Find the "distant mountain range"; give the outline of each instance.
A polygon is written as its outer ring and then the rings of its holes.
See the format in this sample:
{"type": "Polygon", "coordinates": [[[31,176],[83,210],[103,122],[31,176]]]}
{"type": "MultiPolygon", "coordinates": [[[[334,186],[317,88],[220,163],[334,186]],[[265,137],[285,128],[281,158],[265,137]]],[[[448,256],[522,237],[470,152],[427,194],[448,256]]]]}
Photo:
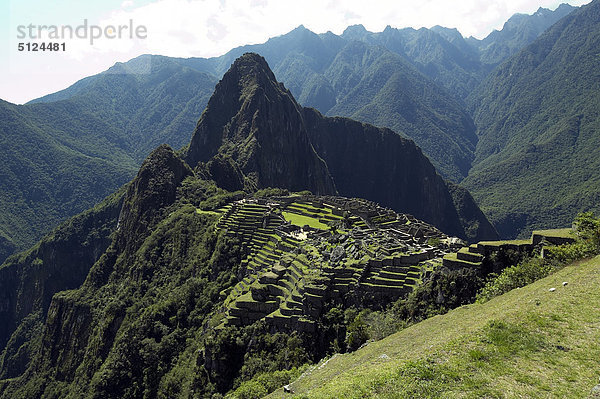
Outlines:
{"type": "Polygon", "coordinates": [[[534,39],[536,35],[573,8],[565,4],[554,11],[541,9],[532,16],[515,16],[498,32],[481,41],[471,38],[465,39],[455,30],[438,27],[417,30],[388,28],[381,33],[370,33],[360,26],[350,27],[340,36],[329,33],[317,35],[302,27],[262,44],[233,49],[223,56],[209,59],[183,59],[155,56],[142,56],[123,64],[119,63],[103,73],[83,79],[65,90],[43,97],[23,106],[2,102],[2,130],[4,163],[1,181],[0,259],[31,245],[60,221],[91,206],[130,178],[141,161],[154,147],[163,142],[179,149],[186,143],[218,80],[238,56],[248,51],[260,52],[301,105],[314,107],[326,116],[341,115],[389,128],[404,137],[413,139],[429,158],[442,176],[457,183],[465,178],[473,166],[478,139],[476,127],[464,102],[467,97],[497,63],[534,39]],[[64,160],[58,168],[47,160],[64,160]]]}
{"type": "MultiPolygon", "coordinates": [[[[0,256],[2,260],[15,250],[22,250],[32,245],[53,227],[65,219],[94,205],[132,177],[142,161],[153,148],[166,141],[179,148],[185,144],[217,81],[215,77],[182,66],[167,60],[156,59],[153,63],[153,74],[122,74],[123,66],[117,65],[98,77],[86,78],[67,90],[83,90],[71,98],[50,102],[39,102],[20,106],[0,101],[0,153],[4,161],[0,166],[0,256]]],[[[137,65],[134,60],[129,67],[137,65]]]]}
{"type": "Polygon", "coordinates": [[[517,53],[524,47],[533,41],[547,29],[556,22],[570,13],[577,8],[566,4],[561,4],[553,11],[540,7],[533,15],[520,14],[516,14],[508,20],[500,31],[495,30],[482,40],[478,40],[471,37],[467,39],[467,42],[478,49],[480,53],[479,58],[482,63],[492,66],[495,66],[501,63],[510,56],[517,53]]]}

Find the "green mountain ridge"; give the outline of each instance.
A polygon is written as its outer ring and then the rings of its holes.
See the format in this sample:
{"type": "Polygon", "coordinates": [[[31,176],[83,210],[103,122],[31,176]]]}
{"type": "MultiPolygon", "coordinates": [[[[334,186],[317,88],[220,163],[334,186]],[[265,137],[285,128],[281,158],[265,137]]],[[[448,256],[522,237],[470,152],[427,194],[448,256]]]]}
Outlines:
{"type": "MultiPolygon", "coordinates": [[[[222,76],[234,60],[246,52],[257,52],[265,57],[275,73],[286,85],[302,105],[317,108],[320,112],[332,116],[345,116],[386,127],[414,140],[427,154],[443,176],[458,181],[465,177],[473,159],[473,148],[476,142],[475,127],[460,103],[489,72],[490,67],[478,59],[479,45],[475,39],[466,40],[456,31],[439,27],[418,30],[387,28],[381,33],[368,32],[361,26],[350,27],[340,36],[328,33],[318,35],[300,26],[287,34],[271,39],[264,44],[241,46],[220,57],[210,58],[168,59],[186,67],[218,77],[222,76]],[[356,92],[366,100],[361,103],[356,103],[356,92]],[[402,106],[390,108],[389,104],[397,103],[399,95],[402,106]],[[365,53],[369,54],[369,61],[360,66],[365,53]],[[358,45],[357,41],[364,44],[365,48],[358,45]],[[391,70],[396,71],[390,79],[391,70]],[[355,65],[348,69],[349,62],[355,65]]],[[[546,28],[574,8],[565,4],[554,11],[540,9],[535,15],[514,17],[518,22],[507,24],[506,28],[484,39],[481,49],[510,42],[510,49],[498,62],[530,42],[546,28]]],[[[66,90],[35,100],[48,102],[64,98],[88,89],[90,83],[83,81],[66,90]]],[[[156,58],[143,57],[126,62],[128,69],[135,72],[146,71],[156,58]]]]}
{"type": "MultiPolygon", "coordinates": [[[[249,53],[237,59],[217,86],[184,154],[186,161],[193,166],[201,162],[206,163],[217,154],[226,159],[231,159],[241,178],[235,189],[277,187],[286,188],[296,191],[308,189],[318,194],[339,194],[370,199],[396,210],[410,213],[436,226],[450,234],[473,240],[497,236],[482,214],[459,215],[447,186],[421,151],[413,142],[403,139],[390,130],[380,129],[343,118],[323,118],[320,113],[299,106],[289,92],[276,79],[263,57],[249,53]],[[475,217],[478,221],[471,237],[464,233],[473,225],[461,225],[462,221],[475,217]]],[[[465,201],[472,201],[471,197],[461,197],[465,201]]]]}
{"type": "Polygon", "coordinates": [[[13,252],[9,249],[22,250],[34,244],[45,232],[66,218],[95,204],[99,198],[115,190],[135,172],[135,162],[118,147],[110,143],[114,140],[110,135],[111,127],[107,122],[92,115],[81,106],[59,103],[51,105],[41,104],[24,107],[0,102],[1,155],[4,161],[0,167],[0,210],[0,231],[3,235],[2,248],[10,248],[0,254],[2,261],[13,252]]]}
{"type": "Polygon", "coordinates": [[[474,166],[464,182],[503,236],[509,237],[527,233],[536,227],[569,223],[578,210],[598,210],[599,165],[597,156],[598,128],[597,108],[599,91],[597,60],[600,26],[597,15],[600,11],[600,3],[595,1],[570,14],[556,24],[533,43],[511,58],[494,71],[470,98],[479,132],[479,139],[474,166]]]}
{"type": "Polygon", "coordinates": [[[180,132],[193,130],[197,116],[203,109],[216,81],[208,75],[185,68],[166,59],[154,57],[152,61],[152,70],[144,72],[141,67],[149,65],[150,60],[138,60],[140,74],[125,73],[119,64],[104,73],[102,79],[91,77],[77,83],[56,101],[18,106],[5,102],[0,103],[2,156],[5,161],[0,168],[3,177],[0,181],[0,237],[0,262],[15,250],[23,250],[32,245],[53,227],[65,219],[94,205],[133,177],[140,163],[151,149],[166,141],[177,147],[183,146],[190,138],[180,132]]]}
{"type": "MultiPolygon", "coordinates": [[[[102,203],[62,224],[29,251],[10,257],[0,268],[0,398],[161,397],[217,397],[265,372],[293,376],[301,365],[317,361],[328,353],[356,349],[361,343],[361,308],[381,309],[429,278],[460,277],[474,285],[466,288],[448,281],[449,296],[425,291],[438,306],[458,306],[483,276],[479,270],[444,271],[441,257],[459,243],[448,234],[479,240],[498,236],[467,189],[444,180],[414,141],[386,129],[302,107],[258,54],[245,54],[231,64],[209,99],[204,91],[213,79],[203,68],[220,68],[225,60],[177,60],[149,55],[114,67],[102,77],[84,81],[56,101],[19,107],[4,103],[3,117],[17,137],[39,132],[51,149],[110,165],[115,159],[134,167],[144,153],[133,146],[137,141],[149,146],[162,139],[179,140],[184,128],[193,133],[190,145],[177,152],[162,144],[147,157],[133,180],[102,203]],[[190,125],[189,116],[203,100],[209,103],[197,124],[190,125]],[[91,115],[60,131],[65,115],[84,115],[91,115]],[[80,140],[93,127],[106,128],[103,134],[80,140]],[[307,188],[321,195],[290,192],[307,188]],[[111,100],[119,84],[124,88],[111,100]]],[[[497,209],[485,209],[496,217],[511,200],[530,207],[534,196],[539,208],[498,219],[503,232],[543,222],[562,223],[574,210],[594,208],[595,194],[595,80],[594,59],[600,2],[595,2],[565,17],[532,44],[500,66],[468,100],[475,110],[479,137],[454,131],[459,124],[474,126],[458,99],[426,84],[430,81],[399,53],[354,40],[347,44],[333,34],[315,35],[302,27],[274,42],[283,47],[291,37],[304,54],[280,54],[282,70],[315,70],[296,82],[323,105],[357,111],[355,98],[362,98],[369,117],[398,102],[405,122],[453,133],[454,141],[471,140],[464,155],[477,163],[465,182],[488,192],[474,194],[500,201],[497,209]],[[372,89],[372,97],[360,97],[358,88],[372,89]],[[568,69],[558,72],[552,68],[567,60],[568,69]],[[308,55],[312,51],[325,56],[320,62],[308,55]],[[553,178],[564,183],[554,192],[553,178]],[[393,64],[398,74],[383,67],[393,64]]],[[[502,396],[503,392],[549,393],[547,379],[535,378],[546,356],[562,367],[594,363],[579,339],[587,335],[595,297],[596,263],[587,263],[586,272],[561,287],[562,272],[552,278],[556,293],[536,284],[498,299],[499,307],[472,305],[414,327],[382,343],[371,344],[356,354],[339,356],[319,368],[314,379],[292,386],[299,394],[330,396],[398,395],[441,396],[447,393],[502,396]],[[319,378],[356,367],[355,359],[370,359],[361,376],[343,375],[318,390],[306,391],[319,378]],[[572,287],[569,316],[558,315],[565,303],[540,304],[535,299],[561,295],[572,287]],[[421,343],[427,323],[443,330],[437,341],[421,343]],[[512,360],[525,367],[506,378],[503,371],[512,360]],[[481,310],[472,322],[472,307],[481,310]],[[395,349],[381,352],[391,341],[395,349]],[[539,326],[551,328],[551,338],[539,326]],[[416,350],[434,344],[423,354],[416,350]],[[575,338],[563,333],[576,330],[575,338]]],[[[455,51],[468,51],[453,31],[438,27],[412,37],[419,46],[451,42],[455,51]]],[[[576,368],[577,386],[568,378],[552,385],[559,394],[589,393],[591,367],[576,368]]],[[[0,243],[11,251],[10,235],[0,227],[0,243]]],[[[390,42],[402,32],[386,29],[390,42]]]]}
{"type": "MultiPolygon", "coordinates": [[[[457,181],[465,177],[473,157],[475,134],[475,127],[461,104],[448,93],[421,73],[404,57],[382,47],[346,39],[331,33],[318,35],[301,26],[286,34],[272,39],[265,43],[237,48],[220,57],[208,59],[196,58],[182,59],[144,55],[118,66],[136,72],[152,67],[155,62],[169,62],[220,78],[236,58],[249,51],[259,53],[265,57],[275,73],[286,85],[302,105],[316,107],[320,112],[332,116],[345,116],[390,128],[405,137],[413,139],[427,154],[443,175],[457,181]],[[402,96],[402,105],[389,110],[387,104],[395,102],[397,94],[402,96]],[[360,93],[364,102],[356,102],[356,93],[360,93]],[[431,144],[441,142],[447,151],[431,144]],[[451,147],[451,155],[446,154],[451,147]]],[[[84,82],[59,94],[46,96],[33,102],[41,101],[48,102],[93,90],[93,84],[84,82]]],[[[104,80],[109,76],[105,73],[96,75],[95,80],[104,80]]],[[[170,146],[178,147],[178,143],[167,141],[170,146]]]]}
{"type": "Polygon", "coordinates": [[[370,47],[361,42],[350,42],[339,54],[324,75],[329,78],[335,91],[339,93],[336,105],[325,113],[329,116],[346,116],[379,126],[389,128],[412,140],[428,154],[433,163],[445,177],[457,181],[467,174],[470,168],[477,139],[475,135],[475,127],[467,113],[461,109],[461,105],[442,89],[435,86],[399,56],[379,47],[370,47]]]}
{"type": "Polygon", "coordinates": [[[478,48],[481,52],[480,59],[484,64],[497,65],[501,63],[510,56],[516,53],[521,49],[533,41],[552,25],[570,13],[577,8],[565,3],[558,6],[554,11],[540,7],[533,15],[516,14],[508,20],[500,31],[495,30],[482,40],[478,40],[472,37],[468,39],[469,44],[478,48]]]}

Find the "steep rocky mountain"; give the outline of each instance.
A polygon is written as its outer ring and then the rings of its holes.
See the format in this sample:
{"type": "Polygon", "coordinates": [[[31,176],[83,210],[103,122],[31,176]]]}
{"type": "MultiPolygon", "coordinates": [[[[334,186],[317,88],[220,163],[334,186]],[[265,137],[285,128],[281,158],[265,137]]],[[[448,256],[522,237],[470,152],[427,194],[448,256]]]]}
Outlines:
{"type": "MultiPolygon", "coordinates": [[[[368,32],[361,26],[350,27],[340,36],[330,32],[318,35],[301,26],[285,35],[271,39],[265,43],[233,49],[223,56],[209,59],[181,59],[145,55],[123,64],[119,63],[103,73],[83,79],[65,90],[40,98],[24,106],[3,103],[2,128],[13,132],[2,137],[29,137],[28,141],[10,139],[3,155],[10,165],[20,165],[4,172],[8,179],[3,179],[0,228],[0,260],[17,250],[25,249],[62,220],[96,203],[133,175],[135,169],[151,149],[164,142],[178,149],[184,145],[217,82],[234,60],[248,50],[263,54],[276,73],[302,105],[314,107],[327,116],[341,115],[389,128],[403,136],[413,139],[443,176],[457,182],[462,180],[472,166],[477,139],[473,122],[461,102],[497,62],[516,51],[571,9],[564,4],[555,11],[541,9],[532,16],[516,16],[500,31],[481,41],[463,38],[457,30],[438,27],[416,30],[387,28],[381,33],[368,32]],[[51,167],[34,148],[48,146],[47,140],[56,141],[74,151],[83,154],[83,161],[67,161],[64,153],[48,157],[66,160],[59,168],[51,167]],[[25,183],[30,176],[40,192],[32,193],[31,184],[25,183]],[[113,168],[117,173],[108,177],[105,167],[113,168]],[[79,190],[63,190],[65,186],[83,188],[79,190]],[[81,171],[74,165],[85,165],[81,171]]],[[[228,161],[220,158],[208,166],[233,176],[238,174],[236,170],[227,168],[228,161]]]]}
{"type": "Polygon", "coordinates": [[[475,164],[464,184],[482,205],[503,236],[524,234],[539,226],[558,226],[569,222],[578,211],[598,210],[600,166],[597,154],[600,122],[597,111],[600,100],[598,58],[600,51],[600,2],[594,1],[565,17],[535,41],[495,70],[469,99],[479,128],[479,142],[477,147],[475,164]]]}
{"type": "Polygon", "coordinates": [[[3,349],[0,359],[0,380],[20,376],[28,366],[33,355],[38,351],[41,344],[42,329],[53,295],[60,291],[78,288],[86,278],[90,268],[103,254],[111,242],[111,234],[115,231],[125,192],[123,188],[97,206],[70,219],[55,229],[32,248],[10,258],[0,268],[0,345],[3,349]]]}
{"type": "MultiPolygon", "coordinates": [[[[330,196],[291,195],[285,188],[258,190],[290,170],[285,164],[265,165],[269,152],[295,146],[298,152],[311,150],[314,186],[355,195],[364,192],[350,185],[352,173],[391,206],[405,206],[411,213],[443,218],[438,223],[465,233],[448,188],[414,143],[389,131],[341,118],[325,118],[314,110],[300,107],[282,84],[276,82],[263,57],[248,53],[235,62],[217,87],[182,158],[165,144],[155,149],[144,162],[134,180],[98,206],[68,221],[27,252],[12,258],[0,268],[0,344],[0,398],[184,396],[224,393],[237,383],[271,367],[286,369],[303,363],[339,344],[346,327],[337,326],[340,311],[329,309],[331,302],[342,308],[365,302],[378,306],[405,293],[442,262],[428,261],[445,253],[450,242],[444,233],[410,215],[403,215],[367,200],[330,196]],[[239,175],[247,193],[225,191],[208,179],[224,167],[239,175]],[[275,110],[282,112],[271,127],[264,117],[275,110]],[[379,186],[394,185],[393,194],[385,196],[379,186]],[[323,284],[331,284],[331,297],[322,297],[323,284]],[[265,140],[282,142],[281,147],[269,147],[265,140]],[[360,162],[366,166],[359,176],[360,162]],[[253,311],[239,313],[246,306],[253,311]],[[196,146],[206,140],[207,147],[196,146]]],[[[474,234],[486,234],[482,219],[477,221],[481,225],[474,234]]]]}
{"type": "Polygon", "coordinates": [[[383,127],[387,127],[412,140],[428,155],[432,162],[444,177],[458,182],[470,169],[476,142],[475,127],[470,117],[457,100],[453,99],[445,90],[434,84],[400,56],[380,47],[369,46],[361,42],[353,41],[343,48],[337,55],[325,74],[337,95],[337,103],[325,113],[330,116],[341,115],[383,127]]]}
{"type": "MultiPolygon", "coordinates": [[[[221,77],[236,58],[249,51],[258,53],[264,56],[275,73],[302,105],[316,108],[324,114],[345,116],[392,129],[405,137],[413,139],[426,153],[443,176],[458,181],[465,177],[471,165],[476,138],[474,125],[462,104],[446,91],[418,71],[419,66],[413,63],[403,54],[398,54],[381,46],[329,33],[318,35],[301,26],[286,34],[269,40],[265,43],[237,48],[220,57],[208,59],[196,58],[183,59],[149,56],[142,56],[118,66],[120,70],[137,72],[157,63],[175,63],[198,73],[206,73],[215,77],[221,77]]],[[[93,82],[83,81],[65,90],[35,101],[52,101],[95,91],[93,82]]],[[[106,88],[112,87],[105,73],[91,79],[106,88]]],[[[166,142],[177,147],[181,143],[166,136],[166,142]]],[[[179,119],[191,121],[190,114],[184,114],[179,119]]],[[[432,33],[437,40],[446,41],[439,36],[432,33]]],[[[179,93],[179,87],[170,89],[179,93]]]]}
{"type": "MultiPolygon", "coordinates": [[[[265,60],[256,54],[248,53],[237,59],[219,83],[200,120],[183,158],[192,166],[208,162],[217,155],[233,162],[220,162],[229,170],[239,170],[238,176],[244,178],[233,185],[234,189],[279,187],[295,190],[308,189],[316,193],[363,197],[400,211],[411,213],[417,217],[435,225],[449,234],[466,237],[465,231],[469,226],[463,225],[446,184],[429,161],[412,141],[404,139],[389,130],[366,125],[344,118],[325,118],[317,111],[300,107],[288,91],[276,81],[265,60]]],[[[482,217],[477,233],[467,238],[475,240],[496,235],[492,227],[482,217]]],[[[231,180],[221,181],[217,180],[217,184],[232,186],[231,180]]],[[[219,172],[215,175],[231,176],[232,173],[219,172]]]]}
{"type": "MultiPolygon", "coordinates": [[[[200,162],[208,162],[218,154],[233,161],[243,175],[245,181],[240,181],[235,189],[251,188],[280,187],[287,188],[295,191],[310,190],[318,194],[335,194],[336,190],[326,164],[315,151],[310,141],[302,116],[301,108],[289,92],[282,84],[277,82],[265,60],[261,56],[247,54],[236,60],[230,69],[218,84],[197,126],[185,155],[186,161],[191,165],[196,165],[200,162]]],[[[232,187],[230,179],[223,181],[217,178],[217,182],[232,187]]]]}

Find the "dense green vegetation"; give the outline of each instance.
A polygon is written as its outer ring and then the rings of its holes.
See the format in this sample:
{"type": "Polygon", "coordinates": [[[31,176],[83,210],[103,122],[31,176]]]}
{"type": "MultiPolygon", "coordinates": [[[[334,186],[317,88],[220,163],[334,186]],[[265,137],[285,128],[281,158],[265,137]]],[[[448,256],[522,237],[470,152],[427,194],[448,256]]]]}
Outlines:
{"type": "MultiPolygon", "coordinates": [[[[385,247],[364,238],[348,240],[351,229],[399,221],[351,217],[349,211],[333,213],[307,202],[291,202],[284,211],[241,201],[239,216],[233,210],[233,199],[289,195],[289,189],[307,188],[329,194],[368,195],[388,206],[402,205],[431,216],[454,232],[471,238],[495,233],[466,190],[444,182],[414,144],[388,131],[342,118],[323,118],[316,110],[302,109],[257,56],[250,54],[222,80],[196,128],[193,143],[179,154],[161,145],[145,160],[135,180],[100,204],[59,226],[29,251],[10,257],[0,268],[0,398],[157,397],[261,397],[290,382],[300,395],[332,397],[403,396],[499,396],[506,392],[534,396],[578,394],[589,382],[598,347],[584,344],[597,309],[597,259],[574,270],[563,265],[600,252],[600,221],[588,212],[575,219],[576,243],[544,248],[544,258],[527,258],[519,251],[501,251],[467,269],[447,270],[437,260],[374,272],[373,265],[359,269],[363,252],[379,253],[385,247]],[[301,245],[295,238],[275,236],[269,225],[271,216],[319,229],[328,239],[301,245]],[[250,322],[231,313],[241,303],[270,309],[270,316],[291,320],[305,328],[278,327],[261,316],[250,322]],[[360,292],[361,285],[373,288],[379,280],[381,289],[415,288],[393,304],[360,292]],[[492,298],[552,274],[553,292],[539,282],[498,298],[492,298]],[[317,295],[335,281],[333,295],[317,295]],[[565,381],[548,378],[565,375],[563,369],[574,370],[565,381]],[[296,276],[282,282],[275,271],[296,276]],[[317,363],[331,354],[331,364],[317,363]],[[540,366],[549,370],[539,378],[540,366]],[[477,295],[484,304],[472,304],[477,295]]],[[[141,57],[23,108],[1,103],[6,185],[3,218],[0,225],[0,257],[33,232],[10,227],[38,218],[37,224],[26,225],[40,235],[49,223],[94,202],[127,179],[146,150],[163,140],[183,144],[181,135],[214,79],[202,72],[221,69],[230,55],[210,60],[175,60],[164,57],[141,57]]],[[[472,124],[462,105],[415,70],[400,54],[432,41],[440,45],[430,61],[414,50],[408,58],[415,63],[435,63],[453,48],[465,52],[460,79],[450,80],[447,69],[429,70],[445,84],[466,91],[480,75],[473,52],[449,30],[387,30],[379,36],[351,28],[341,38],[331,34],[315,35],[302,28],[265,44],[304,98],[335,113],[347,113],[383,124],[390,123],[413,133],[455,179],[468,171],[476,140],[472,124]],[[386,38],[404,41],[406,48],[391,51],[371,46],[386,38]],[[366,43],[348,41],[352,34],[366,43]],[[293,40],[290,53],[280,52],[293,40]]],[[[532,159],[547,168],[540,186],[508,200],[522,200],[527,208],[541,197],[551,197],[553,186],[574,191],[559,212],[548,215],[561,225],[575,207],[593,208],[596,163],[592,148],[597,124],[589,100],[598,87],[576,77],[591,70],[589,57],[568,77],[543,63],[595,50],[596,30],[579,26],[597,26],[597,2],[556,25],[551,31],[495,72],[484,86],[497,96],[514,89],[519,108],[482,104],[510,115],[500,134],[485,130],[477,150],[479,167],[467,181],[473,184],[481,170],[494,174],[491,185],[516,174],[515,190],[521,190],[530,170],[541,176],[532,159]],[[559,107],[579,106],[582,114],[553,116],[538,110],[553,102],[538,91],[543,107],[520,90],[528,63],[540,66],[536,71],[557,87],[556,75],[578,86],[555,91],[568,98],[576,88],[587,96],[559,107]],[[534,144],[520,149],[510,129],[515,127],[534,144]],[[576,148],[578,166],[554,164],[576,148]],[[548,180],[567,176],[571,180],[552,186],[548,180]],[[573,35],[582,50],[567,48],[573,35]]],[[[507,229],[537,224],[542,207],[523,223],[522,214],[510,214],[500,226],[507,229]]],[[[403,243],[389,253],[412,257],[415,248],[403,243]]],[[[443,246],[440,235],[419,242],[443,246]]],[[[479,113],[482,126],[500,124],[479,113]]],[[[508,189],[487,197],[507,200],[508,189]]],[[[407,218],[406,228],[419,228],[420,222],[407,218]]],[[[496,216],[506,209],[487,208],[496,216]]]]}
{"type": "MultiPolygon", "coordinates": [[[[406,322],[381,311],[382,302],[375,304],[377,311],[358,311],[365,305],[356,301],[357,308],[340,306],[339,302],[326,303],[317,316],[316,328],[313,332],[282,333],[272,331],[263,321],[243,326],[221,325],[225,293],[244,279],[247,273],[241,261],[247,255],[241,242],[217,227],[221,207],[240,193],[227,192],[197,175],[166,146],[160,146],[143,164],[136,179],[123,191],[97,208],[73,220],[46,238],[40,247],[4,266],[0,271],[8,275],[3,280],[10,307],[3,309],[6,345],[1,358],[0,396],[9,398],[48,397],[169,397],[206,396],[238,389],[242,392],[269,392],[281,381],[294,379],[300,366],[316,361],[329,353],[357,349],[368,339],[385,336],[406,322]],[[12,290],[19,289],[16,301],[11,302],[12,290]]],[[[317,212],[317,208],[306,203],[292,206],[295,212],[317,212]]],[[[279,189],[264,189],[262,195],[280,195],[286,191],[279,189]]],[[[447,293],[452,294],[450,279],[442,280],[447,293]]],[[[436,291],[441,284],[435,283],[426,292],[436,291]]]]}
{"type": "Polygon", "coordinates": [[[125,191],[121,189],[96,206],[68,220],[55,229],[29,250],[10,257],[0,268],[0,300],[3,305],[0,311],[0,345],[3,349],[0,359],[0,378],[13,378],[23,373],[32,357],[39,349],[41,343],[43,324],[53,296],[56,292],[79,287],[86,277],[92,265],[108,247],[111,241],[111,235],[115,230],[125,191]]]}
{"type": "Polygon", "coordinates": [[[499,34],[492,34],[482,43],[474,39],[465,40],[457,31],[438,27],[420,30],[387,28],[381,33],[370,33],[361,26],[350,27],[340,36],[329,33],[318,35],[301,26],[285,35],[271,39],[265,43],[239,47],[220,57],[208,59],[195,58],[183,59],[143,56],[115,66],[102,74],[84,79],[67,89],[35,101],[50,102],[78,97],[107,118],[121,121],[130,133],[132,142],[138,142],[140,133],[144,135],[143,146],[135,152],[138,159],[163,141],[177,148],[186,142],[180,133],[190,131],[207,101],[207,95],[217,79],[225,73],[236,58],[249,51],[257,52],[266,58],[279,80],[283,81],[302,105],[316,108],[324,114],[346,116],[393,129],[398,133],[414,140],[425,152],[443,176],[458,181],[465,177],[471,165],[476,141],[474,124],[461,103],[489,71],[488,61],[479,61],[480,55],[490,51],[490,46],[509,47],[510,51],[495,54],[495,64],[528,43],[568,10],[561,8],[554,12],[547,10],[531,16],[520,16],[517,30],[510,24],[499,34]],[[123,97],[129,100],[112,109],[106,107],[106,100],[123,97]]]}
{"type": "Polygon", "coordinates": [[[135,173],[136,163],[111,137],[111,122],[95,116],[81,104],[42,104],[30,106],[17,106],[0,101],[0,155],[3,160],[0,167],[0,264],[14,249],[23,250],[32,245],[46,232],[64,219],[91,207],[127,181],[135,173]]]}
{"type": "Polygon", "coordinates": [[[502,236],[528,235],[532,229],[539,227],[560,227],[571,221],[577,212],[589,210],[599,211],[600,160],[597,155],[600,121],[597,110],[600,103],[600,82],[598,78],[599,28],[600,3],[593,2],[566,16],[534,42],[494,71],[469,99],[479,131],[479,139],[474,166],[464,184],[471,192],[502,236]]]}
{"type": "MultiPolygon", "coordinates": [[[[63,379],[82,378],[98,392],[111,392],[110,396],[139,396],[143,381],[149,378],[158,382],[168,368],[171,372],[164,380],[162,386],[152,385],[141,389],[168,391],[187,389],[177,384],[182,377],[180,368],[188,366],[186,348],[195,355],[195,349],[184,344],[201,328],[221,291],[234,279],[239,262],[235,243],[216,233],[211,222],[216,217],[206,214],[199,214],[189,201],[200,202],[210,195],[217,200],[224,195],[211,184],[188,180],[177,189],[186,171],[168,151],[159,149],[151,159],[144,163],[138,179],[129,187],[119,229],[113,235],[112,244],[92,269],[82,287],[74,291],[65,291],[55,297],[48,311],[44,336],[30,337],[26,317],[14,335],[34,348],[43,342],[41,351],[34,351],[41,373],[19,388],[19,395],[35,397],[44,390],[51,396],[64,397],[70,385],[63,379]],[[104,365],[95,379],[87,372],[75,373],[77,367],[96,369],[99,359],[104,365]],[[88,339],[93,342],[94,352],[84,356],[76,349],[78,345],[86,345],[88,339]],[[181,355],[180,365],[171,371],[171,365],[175,355],[181,355]],[[130,333],[140,334],[150,339],[130,341],[130,333]],[[161,209],[175,199],[174,194],[180,197],[175,208],[161,209]],[[60,319],[70,313],[78,316],[72,321],[60,319]],[[128,367],[134,374],[129,376],[118,374],[128,367]],[[50,341],[57,351],[46,352],[50,341]],[[127,344],[118,344],[108,354],[114,340],[127,344]],[[61,327],[62,322],[72,333],[68,333],[61,327]],[[115,260],[116,252],[121,255],[115,260]]],[[[84,244],[72,242],[69,250],[87,252],[84,244]]],[[[47,258],[37,264],[44,271],[52,267],[47,258]]],[[[55,234],[45,239],[52,248],[56,247],[57,239],[55,234]]],[[[3,366],[14,372],[5,351],[3,366]]],[[[17,397],[10,387],[4,396],[17,397]]],[[[78,397],[79,388],[70,393],[78,397]]],[[[87,260],[88,270],[94,260],[87,260]]],[[[9,265],[2,270],[15,269],[9,265]]],[[[36,300],[35,292],[29,300],[36,300]]]]}
{"type": "MultiPolygon", "coordinates": [[[[9,309],[23,307],[30,312],[12,317],[6,337],[10,337],[1,357],[0,395],[11,398],[26,397],[168,397],[209,396],[213,393],[269,391],[298,375],[298,368],[333,351],[357,348],[365,339],[363,318],[373,325],[381,324],[375,314],[366,315],[354,309],[343,310],[332,306],[320,316],[318,331],[310,333],[275,333],[262,322],[241,327],[217,325],[221,319],[224,291],[230,289],[246,275],[241,260],[246,255],[240,241],[216,227],[220,213],[214,210],[238,195],[220,189],[212,182],[198,178],[167,146],[160,146],[143,164],[137,178],[128,186],[123,199],[123,191],[96,208],[72,220],[48,236],[39,247],[5,265],[0,271],[18,275],[1,280],[17,289],[22,283],[26,290],[9,309]],[[87,276],[84,282],[69,282],[64,275],[55,275],[61,266],[68,275],[75,270],[87,276]],[[78,259],[58,252],[59,247],[65,251],[93,257],[78,259]],[[39,280],[17,274],[23,269],[39,274],[39,280]],[[52,257],[44,257],[45,253],[57,254],[62,261],[69,260],[68,267],[52,257]],[[119,225],[115,227],[119,210],[119,225]]],[[[260,194],[281,194],[283,190],[269,189],[260,194]]],[[[306,212],[317,209],[304,204],[306,212]]]]}
{"type": "Polygon", "coordinates": [[[253,53],[247,53],[237,59],[216,87],[187,147],[181,152],[187,163],[194,167],[198,165],[222,188],[251,191],[269,187],[282,187],[293,191],[308,190],[316,194],[339,194],[343,196],[365,198],[403,213],[409,213],[449,234],[472,240],[495,239],[497,234],[468,193],[454,196],[429,160],[414,143],[399,136],[392,131],[341,117],[325,117],[316,110],[300,107],[288,90],[276,78],[263,57],[253,53]]]}

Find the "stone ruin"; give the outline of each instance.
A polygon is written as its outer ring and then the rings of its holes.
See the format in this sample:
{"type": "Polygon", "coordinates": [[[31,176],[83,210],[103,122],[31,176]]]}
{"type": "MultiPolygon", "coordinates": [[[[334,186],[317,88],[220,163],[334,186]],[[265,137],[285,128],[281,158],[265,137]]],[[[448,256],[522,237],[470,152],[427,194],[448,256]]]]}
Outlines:
{"type": "Polygon", "coordinates": [[[338,303],[344,306],[356,304],[383,305],[404,296],[441,264],[441,258],[462,243],[447,236],[434,227],[407,214],[399,214],[368,200],[330,196],[293,195],[284,197],[250,198],[241,199],[217,210],[221,214],[216,226],[239,240],[247,255],[242,264],[246,276],[229,290],[224,291],[223,324],[244,325],[263,319],[276,330],[314,331],[316,320],[323,310],[325,303],[338,303]],[[301,225],[294,224],[294,218],[286,219],[285,215],[292,215],[312,223],[301,225]]]}

